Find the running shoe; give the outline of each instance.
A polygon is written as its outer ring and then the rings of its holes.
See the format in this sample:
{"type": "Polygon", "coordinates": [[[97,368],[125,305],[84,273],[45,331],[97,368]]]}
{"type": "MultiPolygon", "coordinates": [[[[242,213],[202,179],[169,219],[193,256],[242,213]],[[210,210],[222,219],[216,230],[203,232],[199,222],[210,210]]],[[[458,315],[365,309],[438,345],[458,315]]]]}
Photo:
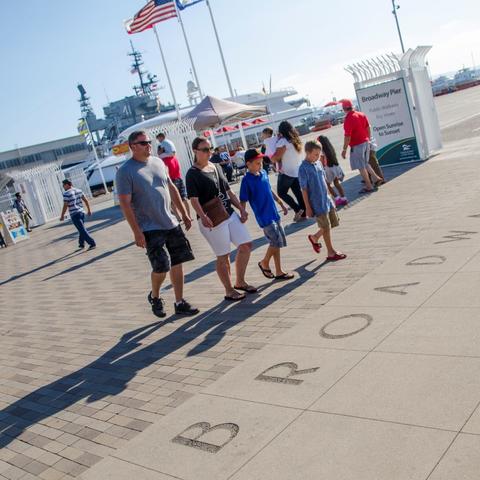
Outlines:
{"type": "Polygon", "coordinates": [[[159,298],[154,298],[152,297],[152,293],[151,291],[148,295],[148,301],[150,304],[154,315],[161,318],[165,317],[166,315],[164,308],[164,303],[163,299],[159,298]]]}
{"type": "Polygon", "coordinates": [[[188,316],[195,315],[199,313],[199,309],[194,307],[189,304],[186,300],[182,299],[182,300],[179,304],[175,303],[174,306],[175,310],[175,314],[180,315],[184,315],[188,316]]]}

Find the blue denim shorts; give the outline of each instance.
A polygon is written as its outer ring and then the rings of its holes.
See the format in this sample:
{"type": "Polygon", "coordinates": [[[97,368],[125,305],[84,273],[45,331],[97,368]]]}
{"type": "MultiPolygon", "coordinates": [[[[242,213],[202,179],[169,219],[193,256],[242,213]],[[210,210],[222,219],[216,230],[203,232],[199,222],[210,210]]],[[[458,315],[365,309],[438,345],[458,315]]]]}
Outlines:
{"type": "Polygon", "coordinates": [[[267,226],[263,228],[265,236],[269,241],[271,247],[278,248],[284,248],[287,244],[285,232],[282,225],[281,225],[280,221],[275,221],[267,226]]]}

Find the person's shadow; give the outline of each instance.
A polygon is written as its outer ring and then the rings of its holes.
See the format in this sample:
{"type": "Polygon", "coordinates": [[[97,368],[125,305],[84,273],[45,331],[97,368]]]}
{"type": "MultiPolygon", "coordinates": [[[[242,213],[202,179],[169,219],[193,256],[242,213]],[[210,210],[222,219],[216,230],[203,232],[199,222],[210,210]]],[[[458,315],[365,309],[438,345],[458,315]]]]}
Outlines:
{"type": "Polygon", "coordinates": [[[164,337],[142,348],[142,341],[154,333],[175,317],[140,327],[123,335],[117,344],[94,361],[78,370],[36,390],[6,407],[0,413],[0,449],[6,446],[31,426],[83,400],[90,403],[122,392],[139,371],[155,363],[191,342],[205,335],[203,339],[187,353],[188,357],[198,355],[210,349],[220,341],[229,329],[268,307],[276,299],[291,292],[302,285],[316,273],[325,263],[319,264],[311,270],[306,269],[313,262],[309,262],[296,269],[299,275],[295,280],[286,282],[264,296],[252,294],[242,309],[242,302],[232,304],[225,301],[189,320],[164,337]]]}

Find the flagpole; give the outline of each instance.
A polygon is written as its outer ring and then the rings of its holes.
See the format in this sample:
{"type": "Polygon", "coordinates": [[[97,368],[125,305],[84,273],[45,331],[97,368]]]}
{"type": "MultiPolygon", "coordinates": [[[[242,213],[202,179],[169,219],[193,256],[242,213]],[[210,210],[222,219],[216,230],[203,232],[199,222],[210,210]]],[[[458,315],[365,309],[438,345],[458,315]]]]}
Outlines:
{"type": "Polygon", "coordinates": [[[86,114],[83,117],[84,122],[87,129],[90,140],[92,144],[93,151],[96,165],[99,171],[103,186],[105,190],[105,194],[109,195],[109,192],[104,175],[103,170],[101,166],[96,148],[94,138],[90,129],[86,114]]]}
{"type": "Polygon", "coordinates": [[[231,97],[234,98],[234,94],[232,86],[228,72],[224,56],[219,37],[215,22],[209,0],[206,0],[206,4],[208,8],[210,15],[217,42],[226,77],[231,97]]]}
{"type": "Polygon", "coordinates": [[[178,6],[176,0],[174,2],[177,15],[183,34],[191,64],[193,73],[195,79],[196,85],[198,88],[200,96],[200,100],[203,100],[203,95],[199,80],[197,74],[190,47],[184,26],[178,6]]]}
{"type": "Polygon", "coordinates": [[[165,57],[163,51],[161,44],[156,27],[157,26],[153,25],[153,29],[157,42],[160,52],[167,79],[171,93],[177,115],[177,118],[180,122],[181,118],[181,117],[180,113],[174,92],[173,87],[171,80],[166,63],[165,57]]]}

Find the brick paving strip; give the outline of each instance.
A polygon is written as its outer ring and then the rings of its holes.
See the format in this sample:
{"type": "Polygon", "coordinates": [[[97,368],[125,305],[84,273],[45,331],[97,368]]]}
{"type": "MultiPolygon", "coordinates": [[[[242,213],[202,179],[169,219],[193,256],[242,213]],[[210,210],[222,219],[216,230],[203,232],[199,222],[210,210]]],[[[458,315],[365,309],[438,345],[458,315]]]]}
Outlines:
{"type": "MultiPolygon", "coordinates": [[[[279,284],[267,282],[255,266],[263,254],[265,243],[260,231],[251,219],[248,226],[255,236],[255,247],[249,269],[249,281],[261,286],[261,294],[237,305],[219,303],[223,293],[215,274],[211,253],[195,228],[189,235],[197,258],[187,266],[186,298],[203,310],[196,318],[155,322],[146,304],[146,294],[149,290],[148,263],[143,253],[132,245],[130,232],[115,208],[98,208],[90,227],[100,247],[92,253],[73,253],[76,245],[71,225],[46,226],[35,230],[30,241],[1,252],[0,293],[0,478],[10,480],[36,478],[47,480],[75,478],[118,449],[197,393],[203,390],[281,334],[303,320],[429,230],[442,228],[446,218],[454,219],[473,209],[480,199],[478,184],[465,185],[465,179],[477,178],[478,160],[468,155],[460,160],[447,149],[445,153],[426,163],[411,167],[391,167],[387,175],[400,175],[371,196],[355,201],[341,212],[341,227],[334,231],[335,245],[350,255],[344,263],[326,264],[310,250],[305,235],[312,223],[288,226],[288,247],[284,256],[286,266],[299,274],[293,281],[279,284]]],[[[172,294],[167,287],[165,295],[168,312],[172,310],[172,294]]],[[[347,181],[350,192],[359,190],[357,178],[347,181]]],[[[472,140],[470,152],[477,152],[479,142],[472,140]]]]}

